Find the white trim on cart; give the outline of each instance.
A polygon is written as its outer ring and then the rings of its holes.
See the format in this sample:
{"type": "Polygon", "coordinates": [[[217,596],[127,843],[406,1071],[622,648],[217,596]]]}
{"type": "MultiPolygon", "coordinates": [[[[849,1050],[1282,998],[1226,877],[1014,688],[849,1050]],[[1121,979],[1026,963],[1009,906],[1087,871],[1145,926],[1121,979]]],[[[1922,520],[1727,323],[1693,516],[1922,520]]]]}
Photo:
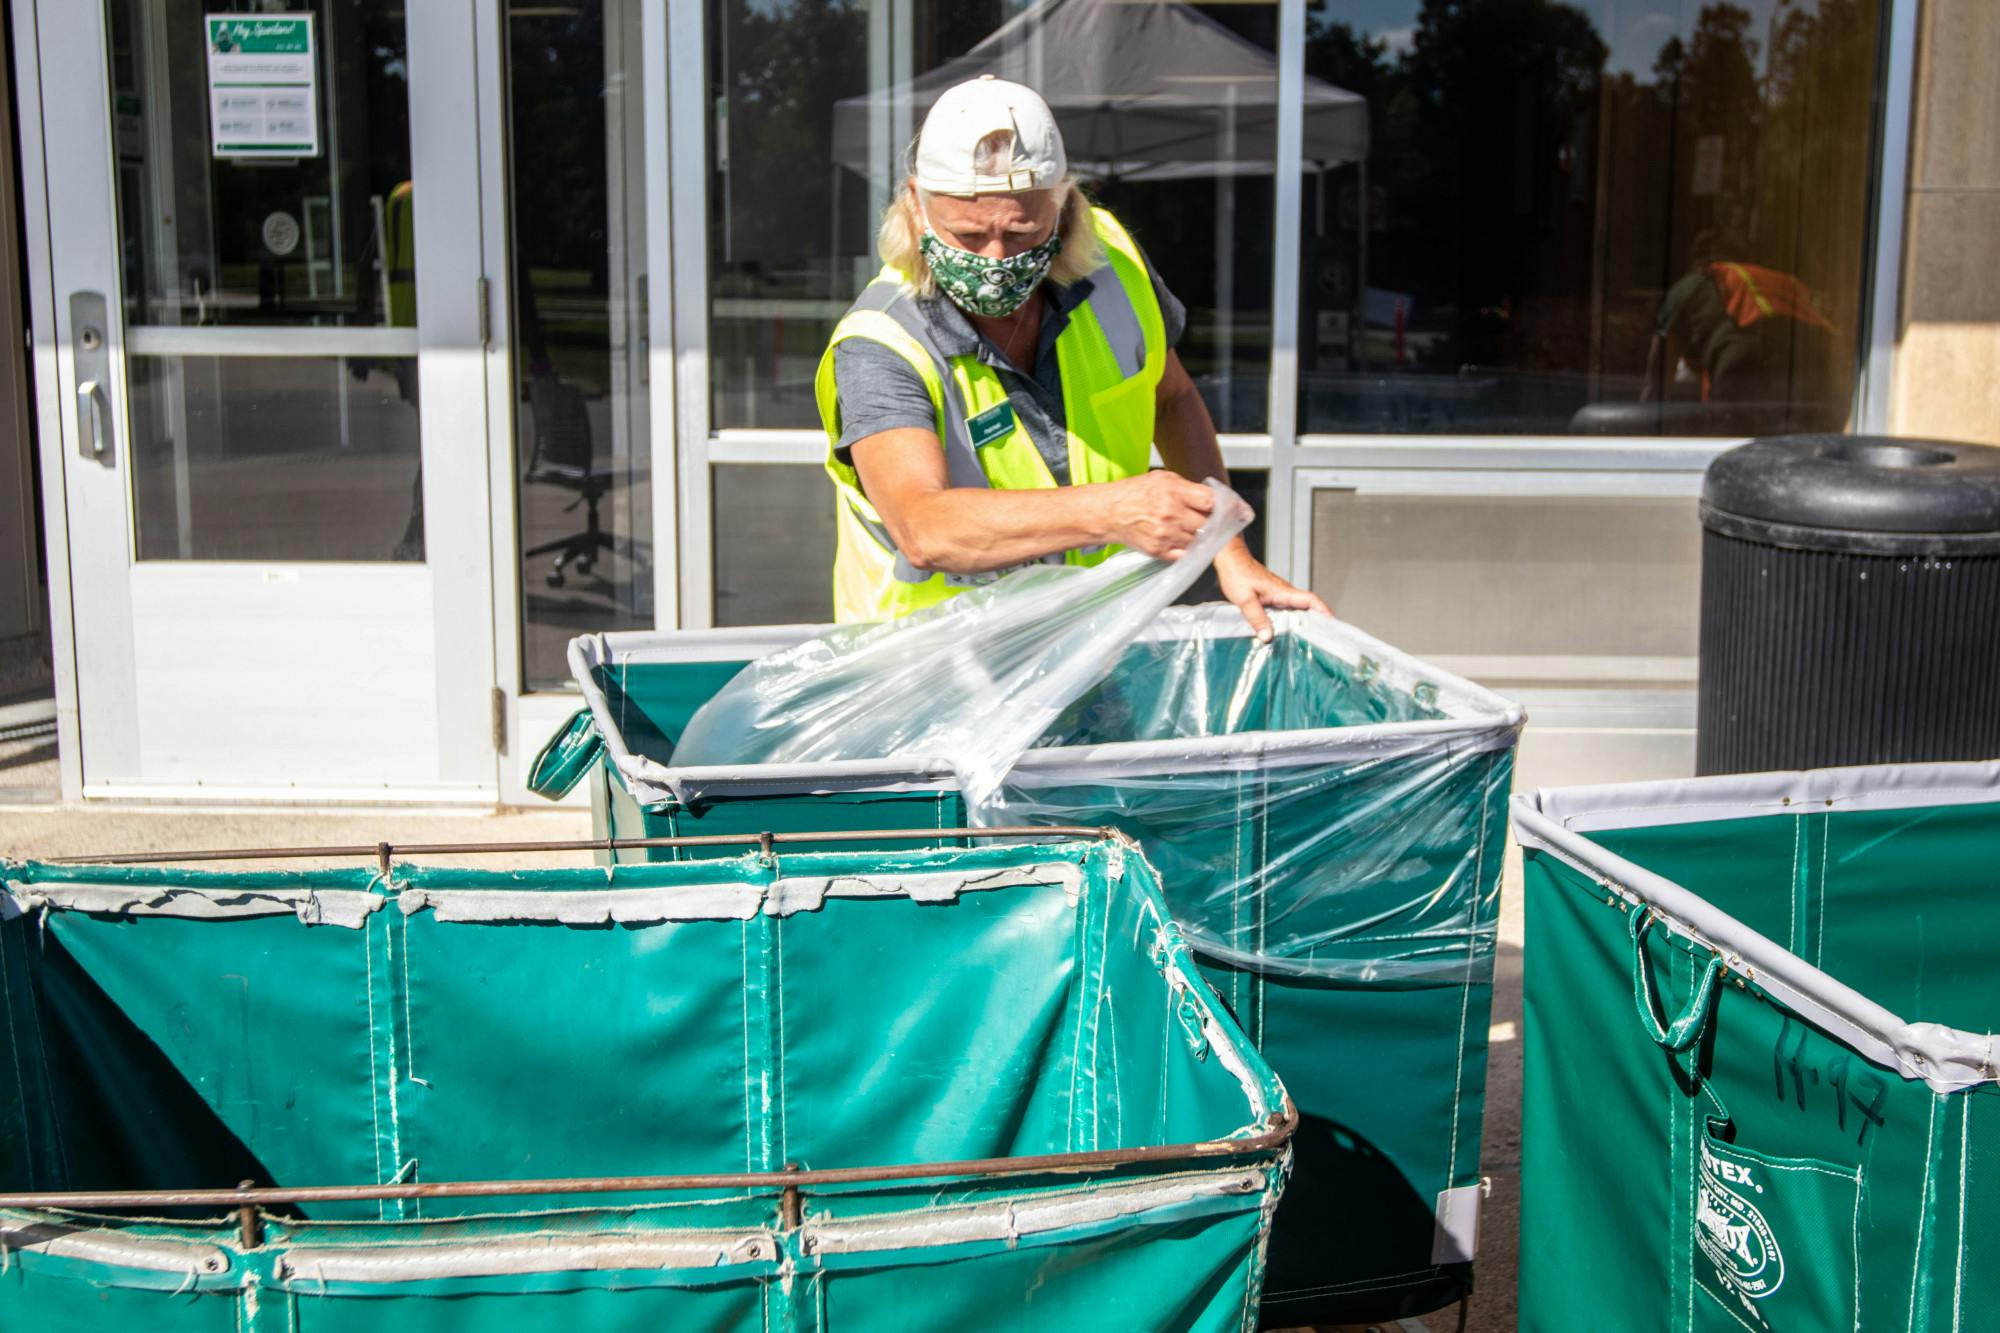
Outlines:
{"type": "MultiPolygon", "coordinates": [[[[1512,746],[1527,718],[1518,704],[1412,657],[1344,622],[1298,612],[1279,612],[1279,623],[1347,664],[1362,668],[1401,694],[1429,688],[1440,717],[1424,720],[1031,750],[1021,756],[1009,781],[1026,786],[1101,774],[1113,766],[1126,775],[1159,775],[1203,768],[1265,768],[1381,758],[1447,744],[1473,752],[1512,746]]],[[[741,796],[770,792],[935,790],[954,783],[948,758],[923,756],[796,764],[682,767],[628,750],[614,706],[597,681],[597,671],[658,662],[746,661],[808,639],[822,626],[778,626],[675,634],[632,632],[580,636],[569,645],[570,664],[615,769],[640,803],[689,802],[715,790],[741,796]]],[[[1250,629],[1231,606],[1171,607],[1141,635],[1141,639],[1245,638],[1250,629]]]]}
{"type": "Polygon", "coordinates": [[[1846,810],[1921,808],[2000,801],[2000,762],[1893,765],[1741,775],[1521,792],[1511,799],[1514,834],[1523,848],[1552,855],[1632,907],[1644,906],[1667,930],[1715,953],[1724,969],[1749,981],[1876,1063],[1945,1094],[1996,1081],[1992,1035],[1962,1031],[1934,1023],[1906,1021],[1679,884],[1609,851],[1587,836],[1589,832],[1741,818],[1831,813],[1846,810]]]}

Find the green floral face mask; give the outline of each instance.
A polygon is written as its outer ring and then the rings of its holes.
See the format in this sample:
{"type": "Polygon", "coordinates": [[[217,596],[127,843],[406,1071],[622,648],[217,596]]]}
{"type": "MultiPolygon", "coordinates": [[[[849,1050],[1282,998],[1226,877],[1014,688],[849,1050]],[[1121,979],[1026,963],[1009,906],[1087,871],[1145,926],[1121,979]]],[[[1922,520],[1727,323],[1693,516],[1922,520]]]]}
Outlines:
{"type": "Polygon", "coordinates": [[[1060,229],[1053,231],[1046,241],[1026,251],[1001,259],[991,259],[947,244],[927,226],[919,242],[920,251],[942,290],[962,309],[971,314],[995,318],[1007,317],[1020,308],[1042,282],[1061,247],[1060,229]]]}

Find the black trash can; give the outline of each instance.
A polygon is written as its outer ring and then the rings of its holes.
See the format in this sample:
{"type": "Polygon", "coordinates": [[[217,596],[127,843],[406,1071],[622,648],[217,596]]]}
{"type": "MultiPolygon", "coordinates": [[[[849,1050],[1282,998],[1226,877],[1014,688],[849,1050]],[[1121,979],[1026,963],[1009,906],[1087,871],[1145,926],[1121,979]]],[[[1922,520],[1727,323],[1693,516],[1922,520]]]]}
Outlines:
{"type": "Polygon", "coordinates": [[[1697,771],[1706,774],[1888,762],[2000,758],[2000,448],[1953,442],[1800,434],[1755,441],[1718,456],[1707,471],[1702,494],[1703,552],[1697,771]]]}

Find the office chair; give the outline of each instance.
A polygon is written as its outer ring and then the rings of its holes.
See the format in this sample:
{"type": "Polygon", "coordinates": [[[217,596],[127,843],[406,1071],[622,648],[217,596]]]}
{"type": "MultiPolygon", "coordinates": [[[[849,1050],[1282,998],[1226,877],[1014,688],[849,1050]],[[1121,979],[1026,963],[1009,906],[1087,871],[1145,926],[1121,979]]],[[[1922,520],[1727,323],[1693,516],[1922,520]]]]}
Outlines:
{"type": "Polygon", "coordinates": [[[580,390],[553,374],[532,374],[528,386],[534,442],[525,480],[550,483],[577,491],[577,498],[561,511],[567,514],[582,505],[586,511],[583,530],[536,546],[523,553],[526,560],[553,553],[557,556],[545,580],[550,587],[563,587],[570,567],[588,577],[601,553],[615,551],[617,542],[601,528],[599,504],[611,487],[612,474],[596,469],[586,402],[580,390]]]}

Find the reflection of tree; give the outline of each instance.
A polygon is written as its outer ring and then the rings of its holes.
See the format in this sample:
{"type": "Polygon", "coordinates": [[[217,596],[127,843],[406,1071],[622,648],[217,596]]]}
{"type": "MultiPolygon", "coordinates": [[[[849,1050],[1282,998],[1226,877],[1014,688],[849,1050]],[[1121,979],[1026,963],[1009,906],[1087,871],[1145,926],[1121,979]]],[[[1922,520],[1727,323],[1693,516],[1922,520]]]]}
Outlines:
{"type": "Polygon", "coordinates": [[[1585,220],[1571,209],[1571,174],[1578,169],[1577,133],[1593,105],[1607,48],[1583,11],[1549,0],[1494,0],[1471,4],[1425,0],[1407,63],[1416,89],[1431,91],[1425,102],[1426,138],[1459,158],[1458,179],[1411,199],[1440,245],[1446,223],[1456,224],[1462,210],[1486,221],[1463,234],[1456,298],[1461,344],[1458,361],[1542,364],[1574,362],[1585,349],[1570,303],[1542,300],[1543,294],[1572,289],[1587,273],[1587,255],[1579,245],[1585,220]]]}
{"type": "Polygon", "coordinates": [[[1752,18],[1746,8],[1724,3],[1706,6],[1699,12],[1689,42],[1669,38],[1654,61],[1654,94],[1668,106],[1673,117],[1671,141],[1676,149],[1672,161],[1674,197],[1687,205],[1676,210],[1670,244],[1676,260],[1682,260],[1695,232],[1716,225],[1741,233],[1746,227],[1757,167],[1756,150],[1764,109],[1757,73],[1758,44],[1750,35],[1752,18]],[[1722,152],[1719,180],[1702,182],[1699,194],[1695,178],[1705,146],[1711,155],[1718,144],[1722,152]]]}
{"type": "Polygon", "coordinates": [[[1789,268],[1812,287],[1835,327],[1851,334],[1859,326],[1860,258],[1865,251],[1868,227],[1865,209],[1872,171],[1873,103],[1863,92],[1874,89],[1879,51],[1877,4],[1872,0],[1821,0],[1815,12],[1785,9],[1774,34],[1754,240],[1776,265],[1789,268]]]}
{"type": "MultiPolygon", "coordinates": [[[[868,91],[867,0],[783,0],[765,5],[730,1],[709,6],[711,30],[725,30],[709,40],[714,79],[728,113],[726,129],[730,169],[727,192],[718,180],[711,188],[711,238],[720,286],[730,287],[733,274],[800,265],[822,246],[807,241],[813,235],[826,236],[827,222],[822,211],[802,236],[800,202],[816,200],[820,210],[831,206],[823,194],[830,161],[828,142],[831,109],[840,99],[868,91]]],[[[854,222],[862,221],[866,195],[859,188],[854,193],[854,222]]]]}
{"type": "Polygon", "coordinates": [[[1762,104],[1757,82],[1758,43],[1750,37],[1751,17],[1748,11],[1731,3],[1707,5],[1699,12],[1691,39],[1684,45],[1674,38],[1665,43],[1654,67],[1656,83],[1663,91],[1677,84],[1675,100],[1697,128],[1723,131],[1753,129],[1761,118],[1762,104]]]}
{"type": "Polygon", "coordinates": [[[1675,138],[1682,145],[1674,185],[1669,263],[1675,273],[1684,270],[1695,235],[1709,228],[1734,238],[1743,252],[1737,257],[1797,276],[1815,293],[1839,336],[1806,338],[1794,349],[1794,399],[1844,400],[1853,375],[1871,163],[1872,100],[1878,57],[1877,5],[1871,0],[1801,0],[1776,9],[1769,31],[1772,45],[1760,80],[1752,16],[1741,6],[1719,2],[1702,8],[1685,49],[1669,41],[1655,67],[1659,93],[1675,107],[1675,138]],[[1696,195],[1692,176],[1694,144],[1720,137],[1724,145],[1720,188],[1696,195]]]}
{"type": "MultiPolygon", "coordinates": [[[[1537,321],[1536,295],[1571,286],[1588,247],[1568,243],[1589,220],[1572,216],[1573,190],[1588,147],[1585,136],[1608,49],[1583,11],[1555,0],[1424,0],[1410,47],[1392,60],[1384,47],[1336,20],[1314,20],[1308,39],[1308,67],[1316,76],[1368,96],[1374,112],[1369,179],[1386,194],[1386,219],[1370,253],[1367,281],[1373,287],[1415,294],[1421,322],[1452,335],[1428,344],[1437,370],[1498,359],[1504,342],[1521,342],[1521,320],[1537,321]]],[[[1552,346],[1530,357],[1559,359],[1571,353],[1552,346]]],[[[1563,340],[1550,329],[1536,329],[1531,341],[1563,340]]]]}
{"type": "Polygon", "coordinates": [[[1378,108],[1384,102],[1397,66],[1387,58],[1387,47],[1379,41],[1363,37],[1345,22],[1322,19],[1314,15],[1309,17],[1306,59],[1315,76],[1346,90],[1367,96],[1371,106],[1378,108]]]}
{"type": "Polygon", "coordinates": [[[608,206],[604,103],[605,58],[602,13],[510,17],[509,96],[513,162],[527,168],[512,181],[518,332],[527,359],[545,371],[552,367],[593,395],[610,392],[610,355],[605,309],[609,285],[606,227],[608,206]]]}

